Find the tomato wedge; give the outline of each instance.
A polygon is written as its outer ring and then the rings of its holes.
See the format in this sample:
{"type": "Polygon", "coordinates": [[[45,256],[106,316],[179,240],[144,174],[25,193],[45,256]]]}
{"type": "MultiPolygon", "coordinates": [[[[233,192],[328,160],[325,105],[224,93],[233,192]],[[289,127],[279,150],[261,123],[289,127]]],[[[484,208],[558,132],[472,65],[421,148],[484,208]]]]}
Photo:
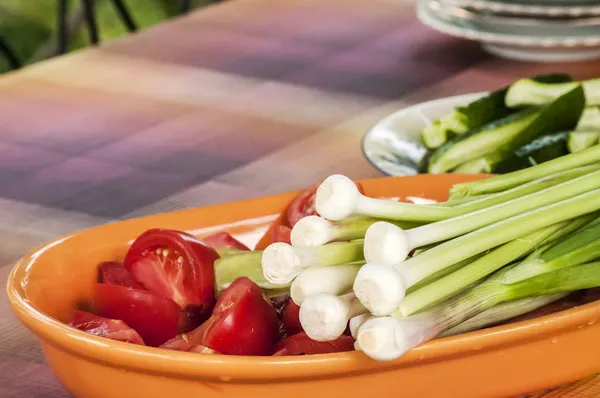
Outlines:
{"type": "Polygon", "coordinates": [[[321,183],[320,181],[319,183],[301,193],[291,202],[286,211],[286,216],[288,225],[293,228],[298,221],[303,218],[310,215],[318,215],[315,206],[315,198],[316,192],[321,183]]]}
{"type": "Polygon", "coordinates": [[[307,355],[321,354],[341,352],[350,351],[354,350],[354,340],[352,337],[344,335],[333,341],[324,342],[320,342],[312,340],[303,331],[281,341],[277,346],[277,351],[274,356],[307,355]]]}
{"type": "Polygon", "coordinates": [[[102,283],[117,285],[140,290],[145,290],[144,286],[137,281],[123,266],[122,263],[116,262],[104,262],[99,265],[100,275],[100,279],[102,283]]]}
{"type": "Polygon", "coordinates": [[[165,229],[152,229],[143,233],[133,242],[124,259],[124,266],[146,289],[163,297],[171,299],[190,314],[199,323],[208,317],[215,301],[214,270],[214,261],[220,257],[216,251],[193,236],[184,232],[165,229]]]}
{"type": "Polygon", "coordinates": [[[103,317],[87,312],[79,310],[76,310],[73,315],[69,325],[78,329],[94,335],[118,341],[141,345],[145,345],[143,340],[137,332],[121,320],[111,319],[103,317]]]}
{"type": "Polygon", "coordinates": [[[95,287],[95,304],[98,314],[108,318],[121,320],[138,332],[146,344],[152,346],[158,346],[177,335],[181,309],[176,303],[169,299],[157,296],[148,291],[132,289],[121,286],[98,283],[95,287]]]}
{"type": "Polygon", "coordinates": [[[224,354],[233,355],[271,355],[274,351],[275,346],[279,340],[279,323],[276,312],[271,303],[264,295],[260,287],[248,278],[242,277],[237,279],[226,289],[222,292],[215,306],[212,316],[206,323],[206,327],[202,341],[203,345],[224,354]]]}
{"type": "Polygon", "coordinates": [[[242,243],[227,232],[220,232],[215,234],[207,236],[202,238],[202,241],[209,246],[216,250],[227,249],[246,251],[250,250],[247,246],[242,243]]]}
{"type": "Polygon", "coordinates": [[[208,321],[188,333],[180,334],[162,344],[159,348],[161,348],[179,351],[189,351],[195,346],[201,345],[204,337],[204,334],[209,324],[208,321]]]}
{"type": "Polygon", "coordinates": [[[294,301],[290,299],[283,309],[282,316],[282,320],[283,326],[286,332],[287,336],[291,336],[303,331],[299,317],[300,308],[294,301]]]}
{"type": "Polygon", "coordinates": [[[272,233],[272,242],[282,242],[286,243],[291,244],[291,228],[285,225],[277,224],[275,225],[274,225],[271,231],[272,233]]]}
{"type": "MultiPolygon", "coordinates": [[[[288,226],[292,228],[301,219],[307,216],[314,215],[318,215],[315,205],[315,200],[316,192],[321,183],[320,182],[311,188],[304,191],[297,196],[289,205],[285,213],[288,226]]],[[[364,189],[361,183],[356,183],[358,190],[364,194],[364,189]]]]}

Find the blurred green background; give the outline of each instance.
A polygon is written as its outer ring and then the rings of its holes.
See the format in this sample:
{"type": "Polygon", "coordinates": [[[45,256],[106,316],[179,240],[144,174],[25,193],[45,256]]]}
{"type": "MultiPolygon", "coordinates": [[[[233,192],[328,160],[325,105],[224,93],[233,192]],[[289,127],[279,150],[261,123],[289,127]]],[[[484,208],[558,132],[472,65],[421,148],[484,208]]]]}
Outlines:
{"type": "MultiPolygon", "coordinates": [[[[55,54],[57,47],[57,19],[58,4],[57,0],[0,0],[0,34],[10,46],[22,64],[29,64],[55,54]]],[[[180,14],[181,0],[123,0],[130,11],[138,27],[142,29],[180,14]]],[[[106,41],[127,34],[127,31],[115,12],[112,3],[108,0],[96,0],[96,14],[101,40],[106,41]]],[[[74,50],[89,45],[88,36],[82,17],[82,5],[80,0],[70,0],[69,25],[73,28],[69,49],[74,50]]],[[[0,56],[0,74],[10,69],[8,63],[4,57],[0,56]]],[[[191,3],[194,8],[199,7],[211,2],[211,0],[196,0],[191,3]]]]}

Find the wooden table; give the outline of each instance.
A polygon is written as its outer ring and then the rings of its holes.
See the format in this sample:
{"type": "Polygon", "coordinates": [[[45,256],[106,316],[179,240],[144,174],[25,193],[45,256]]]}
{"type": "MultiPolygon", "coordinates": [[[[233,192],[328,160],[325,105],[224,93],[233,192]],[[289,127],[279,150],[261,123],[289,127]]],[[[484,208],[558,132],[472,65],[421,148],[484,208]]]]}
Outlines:
{"type": "MultiPolygon", "coordinates": [[[[94,50],[88,50],[45,62],[0,79],[0,262],[0,277],[4,283],[13,262],[33,247],[61,234],[119,219],[264,195],[305,187],[336,171],[358,179],[379,176],[361,155],[360,140],[366,128],[388,113],[407,105],[444,96],[496,88],[522,76],[551,71],[566,71],[581,79],[599,75],[600,62],[558,65],[528,64],[496,59],[481,51],[477,44],[442,36],[417,22],[412,4],[386,0],[237,0],[210,7],[94,50]]],[[[66,397],[49,371],[34,339],[13,317],[5,298],[0,303],[0,397],[66,397]]],[[[563,389],[546,396],[600,397],[595,379],[572,386],[570,396],[563,389]]]]}

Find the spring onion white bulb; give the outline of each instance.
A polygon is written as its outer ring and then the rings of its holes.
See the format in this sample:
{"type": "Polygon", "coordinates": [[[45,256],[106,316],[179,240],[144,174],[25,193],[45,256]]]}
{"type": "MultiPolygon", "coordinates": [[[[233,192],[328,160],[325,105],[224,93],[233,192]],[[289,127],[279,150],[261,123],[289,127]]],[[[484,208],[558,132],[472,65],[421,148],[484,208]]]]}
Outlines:
{"type": "Polygon", "coordinates": [[[367,311],[356,298],[354,294],[350,293],[342,296],[337,296],[330,294],[320,293],[306,298],[301,305],[299,317],[303,329],[311,339],[318,341],[331,341],[340,337],[347,328],[350,318],[366,313],[367,311]]]}
{"type": "Polygon", "coordinates": [[[545,296],[585,289],[600,286],[600,262],[565,267],[521,281],[507,284],[496,281],[483,283],[466,292],[428,310],[405,318],[387,317],[376,317],[365,322],[358,330],[358,341],[362,351],[372,358],[383,361],[396,359],[408,351],[421,344],[501,303],[537,296],[545,296]]]}
{"type": "Polygon", "coordinates": [[[371,314],[367,313],[352,317],[349,322],[349,326],[350,332],[352,337],[356,340],[358,336],[358,331],[362,324],[367,321],[367,320],[372,318],[371,314]]]}
{"type": "Polygon", "coordinates": [[[343,264],[356,261],[360,261],[364,259],[363,248],[363,241],[353,241],[345,243],[335,243],[328,245],[312,247],[293,247],[287,243],[279,242],[269,245],[263,252],[261,261],[263,273],[266,280],[274,284],[282,285],[292,282],[299,274],[303,269],[314,266],[325,266],[343,264]]]}
{"type": "Polygon", "coordinates": [[[456,217],[406,230],[390,223],[380,222],[374,223],[367,231],[365,237],[365,257],[367,261],[387,265],[395,265],[403,261],[413,249],[430,244],[447,240],[518,215],[600,188],[600,169],[579,177],[525,196],[456,217]]]}
{"type": "Polygon", "coordinates": [[[363,262],[355,263],[339,265],[319,267],[312,267],[304,269],[292,283],[290,291],[290,296],[295,303],[300,306],[306,298],[321,293],[326,293],[334,295],[340,295],[351,291],[354,280],[363,262]]]}
{"type": "MultiPolygon", "coordinates": [[[[404,297],[406,289],[427,277],[456,263],[515,239],[520,238],[535,231],[563,221],[596,211],[600,209],[600,188],[565,200],[518,215],[474,231],[443,243],[405,261],[392,266],[379,263],[368,263],[360,269],[354,284],[354,291],[364,306],[375,315],[387,315],[396,309],[404,297]]],[[[389,251],[386,246],[385,253],[394,251],[393,246],[389,251]]]]}

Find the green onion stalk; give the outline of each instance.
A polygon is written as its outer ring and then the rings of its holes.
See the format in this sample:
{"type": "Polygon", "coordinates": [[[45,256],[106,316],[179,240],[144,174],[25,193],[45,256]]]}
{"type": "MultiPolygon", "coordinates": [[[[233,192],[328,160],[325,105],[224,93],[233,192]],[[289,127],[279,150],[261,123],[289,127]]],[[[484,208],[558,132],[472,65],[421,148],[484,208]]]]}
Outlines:
{"type": "Polygon", "coordinates": [[[456,199],[476,195],[495,193],[505,190],[563,171],[573,169],[579,167],[600,163],[600,146],[592,146],[581,151],[556,158],[535,166],[521,170],[481,180],[471,182],[456,184],[450,189],[450,199],[456,199]]]}
{"type": "MultiPolygon", "coordinates": [[[[455,294],[457,290],[464,288],[488,276],[499,269],[533,252],[550,239],[554,240],[577,230],[597,217],[597,213],[591,213],[571,220],[555,224],[537,231],[518,239],[513,240],[494,249],[490,252],[442,278],[425,285],[416,291],[409,292],[394,312],[395,316],[403,317],[411,315],[422,310],[455,294]]],[[[585,261],[594,260],[594,250],[600,250],[600,223],[592,234],[587,230],[575,235],[569,239],[580,241],[583,247],[579,249],[585,256],[593,256],[590,258],[586,257],[585,261]],[[595,231],[599,248],[586,247],[585,240],[581,235],[592,235],[595,231]]],[[[527,267],[520,267],[529,271],[529,276],[537,275],[537,271],[543,268],[537,260],[527,267]]],[[[549,261],[544,263],[548,270],[552,270],[554,266],[549,261]]],[[[560,265],[564,260],[555,263],[560,265]]],[[[562,243],[568,243],[568,239],[562,243]]],[[[573,251],[570,255],[577,253],[573,251]]]]}
{"type": "MultiPolygon", "coordinates": [[[[589,176],[599,169],[600,165],[595,165],[599,167],[555,173],[548,178],[510,190],[455,206],[423,205],[368,197],[362,194],[351,179],[342,175],[331,175],[318,187],[315,199],[315,206],[318,213],[324,218],[331,221],[338,221],[354,215],[360,215],[374,218],[422,223],[444,220],[488,208],[497,205],[522,199],[530,194],[538,193],[576,178],[583,178],[589,176]]],[[[322,229],[329,225],[317,226],[322,229]]]]}
{"type": "Polygon", "coordinates": [[[307,247],[294,247],[286,243],[281,242],[277,242],[270,245],[262,252],[261,260],[262,266],[262,271],[264,279],[273,284],[280,285],[284,285],[292,282],[300,273],[304,269],[315,266],[326,266],[337,265],[360,261],[364,261],[364,240],[355,240],[348,242],[337,242],[321,246],[307,247]]]}
{"type": "Polygon", "coordinates": [[[499,304],[487,310],[482,312],[477,315],[442,333],[439,337],[447,337],[462,334],[494,325],[531,312],[564,298],[570,294],[570,292],[558,293],[551,295],[531,297],[507,302],[499,304]]]}
{"type": "Polygon", "coordinates": [[[449,300],[444,303],[429,310],[406,318],[386,317],[375,317],[367,320],[359,328],[357,334],[359,348],[373,359],[384,361],[397,359],[408,351],[473,317],[502,303],[532,297],[545,296],[592,288],[600,286],[600,261],[572,266],[548,272],[517,282],[506,284],[496,280],[479,285],[463,294],[449,300]]]}
{"type": "MultiPolygon", "coordinates": [[[[469,219],[469,215],[462,218],[463,222],[477,224],[474,231],[443,243],[405,261],[392,266],[379,263],[372,263],[367,257],[367,264],[362,267],[357,276],[353,289],[360,301],[373,315],[388,315],[397,308],[404,298],[406,289],[431,275],[468,258],[557,223],[561,222],[600,210],[600,188],[517,215],[481,228],[481,221],[469,219]]],[[[396,259],[397,245],[409,246],[412,239],[411,232],[425,227],[419,227],[408,231],[403,231],[392,225],[396,230],[386,226],[392,233],[380,234],[382,240],[386,240],[383,246],[383,254],[396,259]]],[[[439,230],[433,229],[421,233],[436,234],[438,238],[455,236],[455,229],[470,229],[455,222],[459,218],[446,221],[425,226],[430,227],[438,225],[439,230]]],[[[477,215],[483,218],[489,217],[493,210],[487,210],[477,215]]],[[[370,229],[365,239],[365,257],[367,255],[370,229]]],[[[371,228],[377,227],[375,223],[371,228]]]]}

